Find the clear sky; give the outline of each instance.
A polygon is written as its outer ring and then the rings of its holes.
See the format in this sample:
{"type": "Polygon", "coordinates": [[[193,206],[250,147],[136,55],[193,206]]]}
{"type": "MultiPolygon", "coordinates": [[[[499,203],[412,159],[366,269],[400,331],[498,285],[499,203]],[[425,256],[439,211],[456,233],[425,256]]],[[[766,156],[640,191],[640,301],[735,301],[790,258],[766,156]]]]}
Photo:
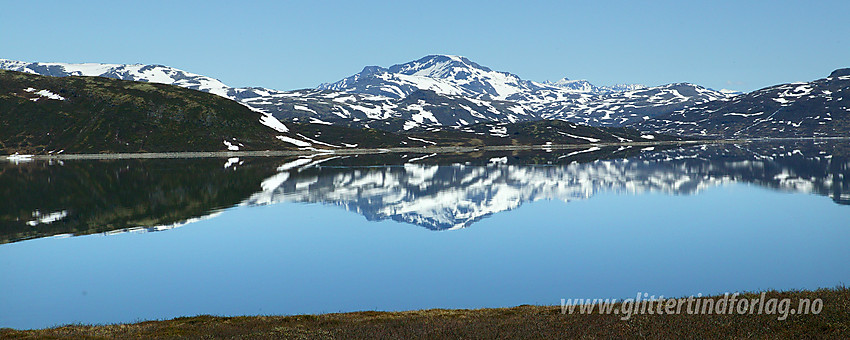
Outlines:
{"type": "Polygon", "coordinates": [[[525,1],[506,4],[490,1],[336,1],[148,1],[139,2],[119,1],[3,1],[0,11],[0,58],[30,61],[129,63],[162,64],[217,78],[232,86],[259,86],[283,90],[315,86],[354,74],[367,65],[391,66],[432,54],[458,54],[496,70],[512,72],[528,80],[586,79],[598,85],[633,83],[653,85],[675,82],[691,82],[710,87],[748,91],[780,83],[820,79],[836,68],[850,67],[850,1],[651,1],[525,1]]]}

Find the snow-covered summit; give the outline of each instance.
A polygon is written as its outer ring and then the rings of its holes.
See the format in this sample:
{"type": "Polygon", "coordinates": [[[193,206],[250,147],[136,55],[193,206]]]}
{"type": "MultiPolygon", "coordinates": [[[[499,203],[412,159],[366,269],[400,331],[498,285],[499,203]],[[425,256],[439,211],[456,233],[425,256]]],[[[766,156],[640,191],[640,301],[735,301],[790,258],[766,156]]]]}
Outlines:
{"type": "Polygon", "coordinates": [[[555,82],[551,82],[547,81],[543,84],[549,85],[568,90],[584,93],[589,93],[598,92],[597,87],[592,84],[588,81],[583,79],[579,80],[572,80],[566,77],[565,77],[555,82]]]}
{"type": "Polygon", "coordinates": [[[319,84],[319,89],[378,95],[394,98],[402,98],[418,90],[431,90],[443,95],[461,95],[478,98],[484,96],[490,99],[503,99],[520,92],[533,91],[549,87],[543,84],[525,80],[511,73],[496,71],[478,64],[464,57],[451,55],[429,55],[417,60],[384,68],[376,66],[367,67],[359,73],[333,83],[319,84]]]}
{"type": "Polygon", "coordinates": [[[574,80],[564,77],[555,82],[545,81],[545,85],[553,86],[561,89],[578,93],[595,94],[606,94],[616,92],[632,91],[646,88],[646,86],[641,84],[617,84],[610,86],[598,86],[593,84],[586,80],[582,79],[574,80]]]}
{"type": "Polygon", "coordinates": [[[559,92],[553,96],[561,98],[569,94],[581,93],[598,94],[642,88],[642,85],[595,86],[586,80],[572,80],[564,78],[556,82],[537,82],[523,79],[512,73],[496,71],[472,61],[465,57],[453,55],[429,55],[417,60],[384,68],[379,66],[368,66],[359,73],[333,83],[326,83],[319,85],[320,89],[377,95],[395,98],[402,98],[418,90],[431,90],[443,95],[460,95],[482,99],[505,100],[517,101],[518,98],[532,98],[536,100],[541,96],[552,96],[554,92],[559,92]]]}

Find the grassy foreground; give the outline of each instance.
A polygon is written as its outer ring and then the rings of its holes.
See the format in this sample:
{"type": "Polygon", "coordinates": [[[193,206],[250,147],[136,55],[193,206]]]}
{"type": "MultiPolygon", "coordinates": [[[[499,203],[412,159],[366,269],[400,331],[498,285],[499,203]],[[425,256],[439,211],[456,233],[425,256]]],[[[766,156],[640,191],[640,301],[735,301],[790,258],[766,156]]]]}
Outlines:
{"type": "MultiPolygon", "coordinates": [[[[35,338],[77,338],[88,339],[111,338],[232,338],[271,339],[288,338],[301,339],[450,338],[514,338],[531,339],[554,338],[689,338],[697,339],[740,338],[774,339],[779,338],[828,338],[845,339],[850,337],[850,289],[843,287],[806,291],[766,292],[766,298],[790,298],[794,307],[800,298],[823,299],[823,310],[817,315],[790,315],[784,321],[777,320],[777,315],[689,315],[685,313],[673,315],[635,315],[625,322],[617,315],[563,315],[560,306],[522,306],[511,308],[464,310],[448,310],[438,309],[402,312],[362,312],[316,315],[284,316],[225,317],[206,316],[184,317],[171,320],[96,326],[73,325],[37,330],[0,329],[0,338],[22,339],[35,338]]],[[[742,294],[742,298],[758,298],[760,293],[742,294]]]]}

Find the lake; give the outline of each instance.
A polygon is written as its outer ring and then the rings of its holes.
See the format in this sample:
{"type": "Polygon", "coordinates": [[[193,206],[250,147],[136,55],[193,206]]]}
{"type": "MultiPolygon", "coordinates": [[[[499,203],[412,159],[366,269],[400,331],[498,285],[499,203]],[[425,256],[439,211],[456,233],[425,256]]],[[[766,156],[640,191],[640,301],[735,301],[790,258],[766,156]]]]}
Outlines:
{"type": "Polygon", "coordinates": [[[772,289],[812,289],[850,282],[850,149],[845,141],[791,141],[783,143],[720,144],[646,148],[609,147],[568,150],[486,152],[467,154],[383,154],[337,157],[194,159],[0,163],[0,191],[5,202],[0,211],[0,327],[39,328],[72,323],[99,324],[161,319],[202,314],[225,315],[307,314],[369,310],[505,307],[526,304],[558,305],[562,298],[629,298],[640,292],[670,297],[772,289]]]}

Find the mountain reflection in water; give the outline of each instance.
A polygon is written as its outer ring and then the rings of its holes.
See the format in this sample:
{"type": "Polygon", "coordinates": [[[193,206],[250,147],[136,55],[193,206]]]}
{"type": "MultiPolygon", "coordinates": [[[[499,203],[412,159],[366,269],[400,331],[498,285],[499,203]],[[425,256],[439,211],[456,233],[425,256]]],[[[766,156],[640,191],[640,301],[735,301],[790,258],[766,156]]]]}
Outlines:
{"type": "Polygon", "coordinates": [[[613,147],[542,152],[514,151],[467,154],[387,154],[340,157],[329,155],[289,159],[266,158],[48,162],[0,163],[0,189],[6,202],[0,209],[0,242],[4,243],[62,234],[76,235],[134,230],[162,230],[212,216],[227,208],[240,205],[254,206],[287,202],[305,202],[337,205],[373,220],[391,219],[435,230],[443,230],[467,227],[492,214],[518,208],[524,203],[542,199],[568,201],[589,198],[601,191],[625,194],[656,192],[680,195],[694,194],[705,188],[731,182],[749,183],[776,190],[824,195],[839,204],[850,204],[850,171],[846,143],[801,141],[780,144],[762,143],[702,145],[666,149],[613,147]]]}

